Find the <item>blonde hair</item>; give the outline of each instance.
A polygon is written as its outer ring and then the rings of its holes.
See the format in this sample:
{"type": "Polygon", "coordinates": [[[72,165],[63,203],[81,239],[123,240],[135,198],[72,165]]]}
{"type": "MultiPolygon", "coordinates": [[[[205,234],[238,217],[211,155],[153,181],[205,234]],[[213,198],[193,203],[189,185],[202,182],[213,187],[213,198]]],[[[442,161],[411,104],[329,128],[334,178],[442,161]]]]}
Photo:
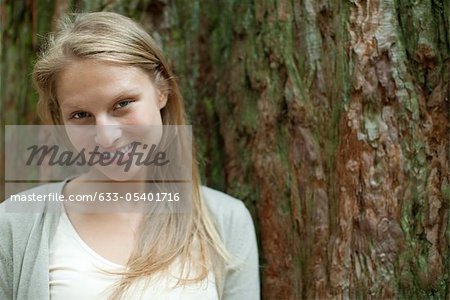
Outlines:
{"type": "MultiPolygon", "coordinates": [[[[57,31],[49,36],[45,48],[35,65],[33,75],[34,82],[39,94],[38,112],[44,124],[63,125],[56,92],[57,76],[68,64],[80,59],[91,59],[138,67],[148,73],[157,88],[167,96],[167,104],[161,111],[163,125],[185,125],[185,115],[183,102],[177,83],[161,52],[153,39],[138,24],[126,17],[108,12],[74,14],[74,18],[64,17],[57,31]]],[[[232,258],[223,244],[200,192],[200,179],[195,157],[192,161],[192,214],[163,214],[146,219],[139,232],[146,238],[138,240],[127,264],[127,271],[115,273],[123,276],[109,299],[120,299],[136,279],[165,272],[176,260],[180,259],[183,275],[186,265],[189,275],[192,266],[200,267],[200,273],[195,278],[179,278],[177,285],[200,281],[207,277],[210,262],[214,269],[219,297],[222,293],[225,266],[232,258]],[[192,251],[196,244],[197,240],[201,256],[200,262],[191,256],[192,251]],[[159,231],[147,230],[150,228],[159,228],[159,231]]]]}

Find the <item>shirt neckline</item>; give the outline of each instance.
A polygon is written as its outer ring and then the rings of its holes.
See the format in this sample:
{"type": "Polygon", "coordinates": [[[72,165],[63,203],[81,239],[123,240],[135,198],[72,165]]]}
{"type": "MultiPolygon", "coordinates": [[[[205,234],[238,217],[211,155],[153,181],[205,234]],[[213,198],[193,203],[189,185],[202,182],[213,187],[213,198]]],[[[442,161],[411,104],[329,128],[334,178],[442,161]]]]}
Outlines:
{"type": "MultiPolygon", "coordinates": [[[[94,250],[88,245],[86,243],[81,237],[73,225],[69,218],[63,201],[62,203],[61,214],[62,220],[67,226],[72,235],[75,239],[81,246],[86,252],[96,259],[112,267],[117,268],[124,269],[126,266],[113,262],[107,259],[98,253],[94,250]]],[[[74,176],[64,180],[61,187],[60,192],[63,196],[64,189],[67,183],[75,177],[74,176]]]]}

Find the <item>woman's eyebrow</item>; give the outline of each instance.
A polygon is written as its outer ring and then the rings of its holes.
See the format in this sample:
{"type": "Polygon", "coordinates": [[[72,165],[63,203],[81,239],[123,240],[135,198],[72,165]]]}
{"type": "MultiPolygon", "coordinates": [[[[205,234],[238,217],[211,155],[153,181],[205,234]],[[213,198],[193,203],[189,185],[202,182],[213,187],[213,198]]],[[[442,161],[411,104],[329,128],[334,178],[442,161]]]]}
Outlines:
{"type": "Polygon", "coordinates": [[[87,107],[81,104],[76,103],[64,102],[61,104],[61,108],[72,109],[87,109],[87,107]]]}
{"type": "Polygon", "coordinates": [[[136,89],[128,89],[130,90],[125,90],[118,93],[113,97],[111,98],[113,99],[112,102],[114,102],[118,100],[120,100],[120,98],[133,97],[135,97],[140,95],[140,92],[136,89]]]}
{"type": "MultiPolygon", "coordinates": [[[[136,89],[129,89],[127,90],[123,90],[115,94],[114,96],[110,98],[110,102],[114,103],[122,98],[133,97],[137,97],[142,93],[136,89]]],[[[73,103],[70,101],[62,101],[61,108],[70,109],[85,109],[89,108],[87,106],[82,104],[83,103],[73,103]]]]}

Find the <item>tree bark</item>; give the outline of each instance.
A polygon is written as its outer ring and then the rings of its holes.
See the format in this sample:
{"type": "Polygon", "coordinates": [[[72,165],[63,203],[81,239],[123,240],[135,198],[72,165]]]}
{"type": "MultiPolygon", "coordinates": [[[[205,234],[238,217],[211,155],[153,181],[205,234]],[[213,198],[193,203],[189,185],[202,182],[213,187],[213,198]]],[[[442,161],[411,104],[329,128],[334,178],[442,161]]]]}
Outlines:
{"type": "Polygon", "coordinates": [[[207,1],[191,0],[115,1],[58,1],[44,8],[45,1],[9,2],[2,7],[2,46],[2,84],[3,124],[35,123],[34,105],[36,98],[31,96],[29,70],[40,41],[35,34],[48,31],[59,14],[71,7],[80,10],[111,10],[131,16],[142,23],[162,45],[179,78],[199,151],[199,161],[204,182],[243,200],[253,215],[260,244],[262,294],[264,299],[399,298],[450,298],[450,232],[449,209],[450,193],[449,148],[450,132],[450,2],[443,0],[421,1],[404,0],[300,1],[207,1]]]}

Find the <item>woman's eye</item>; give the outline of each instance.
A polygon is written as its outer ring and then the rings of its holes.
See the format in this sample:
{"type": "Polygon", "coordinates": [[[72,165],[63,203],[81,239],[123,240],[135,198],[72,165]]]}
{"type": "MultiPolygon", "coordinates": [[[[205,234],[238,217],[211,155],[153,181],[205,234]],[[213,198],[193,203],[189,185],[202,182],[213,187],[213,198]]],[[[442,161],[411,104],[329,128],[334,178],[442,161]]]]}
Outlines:
{"type": "Polygon", "coordinates": [[[89,115],[87,112],[75,112],[77,113],[73,113],[71,117],[73,119],[82,119],[90,116],[89,115]]]}
{"type": "Polygon", "coordinates": [[[134,101],[131,100],[126,100],[118,102],[114,108],[114,109],[118,109],[123,108],[127,106],[132,102],[134,101]]]}

